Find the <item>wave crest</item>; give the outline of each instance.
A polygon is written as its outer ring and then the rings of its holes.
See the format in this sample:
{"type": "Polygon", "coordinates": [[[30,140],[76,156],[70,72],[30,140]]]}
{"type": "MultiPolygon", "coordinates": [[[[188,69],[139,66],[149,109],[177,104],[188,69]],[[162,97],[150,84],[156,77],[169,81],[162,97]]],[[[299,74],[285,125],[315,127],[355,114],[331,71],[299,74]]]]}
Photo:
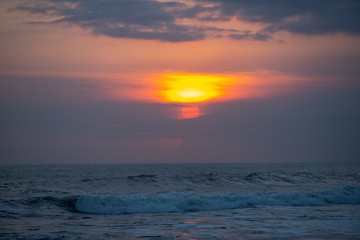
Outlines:
{"type": "Polygon", "coordinates": [[[118,196],[101,196],[97,195],[93,196],[85,195],[81,195],[77,200],[75,206],[76,210],[86,213],[103,214],[147,213],[164,213],[194,211],[201,211],[220,210],[241,208],[253,206],[323,206],[333,204],[360,204],[360,187],[351,186],[347,186],[338,190],[318,191],[287,192],[259,192],[251,194],[236,194],[232,193],[220,194],[210,194],[202,195],[191,192],[186,194],[177,192],[163,193],[154,195],[140,194],[129,194],[118,196]]]}

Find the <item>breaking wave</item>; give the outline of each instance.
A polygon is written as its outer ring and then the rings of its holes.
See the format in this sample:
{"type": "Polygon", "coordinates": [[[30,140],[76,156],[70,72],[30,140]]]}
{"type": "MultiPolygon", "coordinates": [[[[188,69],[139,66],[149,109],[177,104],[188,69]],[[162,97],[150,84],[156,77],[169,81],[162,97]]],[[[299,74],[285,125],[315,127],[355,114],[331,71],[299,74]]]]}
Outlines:
{"type": "Polygon", "coordinates": [[[79,196],[76,201],[74,206],[77,211],[85,213],[102,214],[150,213],[172,213],[192,211],[204,211],[234,209],[257,206],[322,206],[334,204],[360,204],[360,187],[349,186],[340,189],[323,191],[309,191],[287,192],[260,192],[249,194],[236,194],[232,193],[220,194],[209,194],[203,195],[192,192],[186,194],[177,192],[163,193],[154,195],[140,194],[129,194],[117,196],[106,196],[94,195],[96,196],[83,195],[79,196]]]}

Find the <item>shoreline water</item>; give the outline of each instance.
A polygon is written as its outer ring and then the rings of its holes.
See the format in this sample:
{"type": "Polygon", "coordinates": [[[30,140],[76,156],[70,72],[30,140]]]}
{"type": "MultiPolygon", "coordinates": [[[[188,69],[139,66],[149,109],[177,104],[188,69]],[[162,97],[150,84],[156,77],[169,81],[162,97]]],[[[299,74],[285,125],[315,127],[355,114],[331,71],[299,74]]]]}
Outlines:
{"type": "Polygon", "coordinates": [[[359,164],[210,164],[102,165],[66,165],[0,166],[0,186],[2,190],[0,210],[0,239],[139,239],[280,239],[355,239],[360,238],[360,169],[359,164]]]}

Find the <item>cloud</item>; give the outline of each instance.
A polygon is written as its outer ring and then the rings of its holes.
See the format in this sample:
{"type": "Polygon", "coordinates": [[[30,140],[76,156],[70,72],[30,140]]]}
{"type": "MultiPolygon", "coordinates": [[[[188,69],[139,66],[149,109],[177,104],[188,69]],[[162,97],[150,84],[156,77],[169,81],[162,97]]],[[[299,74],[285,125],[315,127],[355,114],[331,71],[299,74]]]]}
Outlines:
{"type": "MultiPolygon", "coordinates": [[[[262,1],[256,1],[246,0],[242,1],[232,0],[213,0],[212,2],[218,4],[223,15],[228,16],[235,16],[238,20],[253,23],[262,23],[268,25],[257,34],[267,35],[275,32],[284,30],[293,33],[308,35],[314,35],[334,33],[343,33],[356,35],[360,35],[360,2],[353,0],[346,1],[338,0],[322,0],[316,1],[306,0],[286,1],[288,0],[262,1]]],[[[264,41],[269,38],[263,38],[264,41]]]]}
{"type": "Polygon", "coordinates": [[[320,0],[316,1],[306,0],[296,0],[292,1],[282,0],[267,1],[235,0],[195,0],[190,4],[186,4],[182,1],[167,2],[151,0],[124,0],[120,1],[112,0],[97,1],[93,0],[70,0],[66,1],[48,0],[20,4],[11,10],[23,11],[34,14],[43,14],[59,18],[49,23],[69,23],[91,30],[93,34],[109,36],[115,38],[130,38],[174,42],[195,41],[204,39],[212,35],[210,29],[215,29],[214,24],[221,22],[225,29],[216,29],[224,32],[215,36],[228,37],[238,40],[246,39],[264,41],[271,39],[273,34],[279,31],[286,31],[293,33],[307,35],[316,35],[338,33],[360,35],[360,2],[353,0],[344,1],[340,0],[320,0]],[[265,26],[261,29],[256,31],[248,30],[238,30],[231,21],[232,18],[240,22],[260,23],[265,26]]]}
{"type": "Polygon", "coordinates": [[[207,106],[212,114],[193,119],[178,120],[165,117],[163,113],[175,106],[143,102],[121,101],[112,101],[90,98],[86,101],[61,102],[61,98],[67,98],[88,95],[93,91],[92,83],[82,82],[76,79],[65,79],[16,77],[3,79],[9,84],[7,89],[0,88],[1,97],[0,154],[3,163],[88,163],[171,162],[232,162],[271,161],[301,162],[342,161],[360,161],[360,145],[360,114],[358,110],[360,99],[360,88],[346,87],[334,89],[321,87],[305,93],[301,92],[270,98],[263,98],[212,103],[207,106]],[[36,102],[47,101],[48,105],[30,104],[30,101],[36,102]],[[13,103],[12,96],[23,97],[27,99],[18,99],[17,103],[13,103]],[[40,89],[39,84],[44,85],[46,81],[48,86],[40,89]],[[38,98],[41,93],[45,98],[38,98]],[[10,94],[4,95],[5,90],[10,94]]]}
{"type": "Polygon", "coordinates": [[[204,32],[199,29],[194,29],[190,27],[185,26],[181,26],[173,24],[167,24],[166,31],[158,31],[154,30],[148,31],[143,31],[130,26],[118,27],[106,27],[101,25],[94,28],[93,33],[98,34],[105,35],[110,37],[119,38],[128,38],[139,39],[154,40],[158,40],[170,42],[176,42],[193,41],[200,40],[205,38],[204,32]]]}
{"type": "Polygon", "coordinates": [[[170,42],[175,42],[192,41],[204,39],[205,35],[202,29],[196,27],[183,25],[175,23],[176,15],[173,9],[178,9],[184,7],[184,4],[173,2],[162,2],[143,0],[124,0],[120,1],[110,0],[101,1],[89,0],[69,0],[64,3],[54,0],[45,1],[41,4],[27,5],[20,5],[11,10],[19,10],[31,13],[36,13],[51,14],[59,16],[59,19],[49,23],[69,23],[89,29],[95,34],[105,35],[110,37],[119,38],[152,39],[170,42]]]}
{"type": "Polygon", "coordinates": [[[248,39],[260,41],[265,41],[272,38],[272,36],[270,34],[258,32],[256,33],[251,33],[251,31],[247,31],[243,33],[240,33],[230,34],[229,37],[236,40],[241,40],[248,39]]]}

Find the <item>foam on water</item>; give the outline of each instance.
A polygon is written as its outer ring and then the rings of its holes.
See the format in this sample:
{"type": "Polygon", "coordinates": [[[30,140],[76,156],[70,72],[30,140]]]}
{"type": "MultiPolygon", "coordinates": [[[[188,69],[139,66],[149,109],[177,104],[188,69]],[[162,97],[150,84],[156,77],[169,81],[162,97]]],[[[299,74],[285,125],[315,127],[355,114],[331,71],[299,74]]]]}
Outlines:
{"type": "Polygon", "coordinates": [[[86,213],[103,214],[145,213],[168,213],[194,211],[203,211],[220,210],[241,208],[255,206],[322,206],[334,204],[360,204],[360,187],[348,186],[340,189],[323,191],[308,191],[286,192],[259,192],[251,194],[236,194],[232,193],[220,194],[198,194],[191,192],[186,194],[177,192],[163,193],[154,195],[142,194],[128,194],[117,196],[106,196],[94,195],[96,196],[80,195],[75,204],[76,210],[86,213]]]}
{"type": "Polygon", "coordinates": [[[245,239],[359,239],[360,185],[360,164],[340,164],[195,164],[123,165],[62,165],[50,166],[46,165],[2,166],[0,170],[0,239],[153,239],[237,239],[241,237],[245,239]]]}

